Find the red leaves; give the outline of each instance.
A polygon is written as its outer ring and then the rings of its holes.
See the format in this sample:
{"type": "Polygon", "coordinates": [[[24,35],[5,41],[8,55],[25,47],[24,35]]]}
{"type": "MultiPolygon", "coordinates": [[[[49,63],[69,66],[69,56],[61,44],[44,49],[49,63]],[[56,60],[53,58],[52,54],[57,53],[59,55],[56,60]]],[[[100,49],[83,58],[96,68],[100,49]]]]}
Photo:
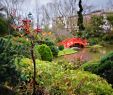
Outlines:
{"type": "MultiPolygon", "coordinates": [[[[27,19],[23,19],[25,20],[22,20],[23,25],[18,26],[14,25],[10,25],[16,30],[17,29],[23,29],[25,34],[30,34],[31,28],[31,20],[27,19]]],[[[38,33],[42,31],[38,26],[37,28],[32,31],[38,33]]]]}
{"type": "Polygon", "coordinates": [[[24,23],[30,23],[32,21],[30,20],[26,19],[21,21],[24,23]]]}
{"type": "Polygon", "coordinates": [[[42,31],[38,26],[34,31],[38,33],[42,31]]]}

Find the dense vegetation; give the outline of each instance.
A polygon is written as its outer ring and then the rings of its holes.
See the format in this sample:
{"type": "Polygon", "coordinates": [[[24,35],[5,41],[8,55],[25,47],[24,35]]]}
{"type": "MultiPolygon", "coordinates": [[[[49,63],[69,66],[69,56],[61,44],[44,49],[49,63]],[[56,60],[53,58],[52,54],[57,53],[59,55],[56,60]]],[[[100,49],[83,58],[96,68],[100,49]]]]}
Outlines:
{"type": "Polygon", "coordinates": [[[53,57],[51,50],[47,45],[43,44],[39,46],[38,47],[37,49],[40,55],[42,60],[47,61],[52,61],[53,57]]]}
{"type": "Polygon", "coordinates": [[[9,41],[7,41],[11,39],[9,39],[7,40],[2,38],[1,40],[0,38],[0,84],[5,84],[7,81],[7,85],[14,85],[18,84],[19,80],[20,73],[18,72],[20,71],[17,71],[16,67],[14,63],[14,62],[17,56],[18,58],[20,54],[20,47],[15,45],[11,45],[13,44],[9,41]]]}
{"type": "Polygon", "coordinates": [[[89,71],[95,74],[99,75],[104,78],[110,83],[113,85],[113,80],[112,82],[113,76],[113,52],[110,53],[101,59],[99,63],[86,65],[84,68],[85,71],[89,71]]]}
{"type": "MultiPolygon", "coordinates": [[[[105,17],[101,15],[100,16],[92,15],[89,22],[83,23],[84,20],[82,0],[79,0],[78,4],[79,6],[78,16],[78,20],[77,24],[79,29],[77,33],[76,29],[71,29],[70,36],[61,36],[60,39],[55,29],[54,33],[53,30],[48,28],[48,24],[45,28],[41,29],[37,25],[37,29],[34,29],[33,24],[32,18],[27,17],[20,22],[20,16],[17,16],[12,13],[8,13],[8,9],[4,7],[0,7],[0,95],[113,95],[113,51],[104,57],[99,60],[95,60],[91,62],[87,60],[83,60],[83,55],[79,54],[82,49],[78,48],[80,47],[74,48],[68,48],[68,49],[63,46],[57,46],[58,44],[57,42],[64,38],[77,37],[83,38],[88,40],[89,48],[88,52],[97,53],[103,48],[105,44],[113,44],[113,15],[107,13],[106,18],[109,23],[110,27],[109,31],[105,31],[102,26],[105,25],[105,20],[104,22],[105,17]],[[1,10],[5,10],[2,8],[5,8],[6,14],[7,14],[6,19],[2,14],[1,10]],[[68,58],[69,54],[74,54],[78,52],[78,56],[75,59],[73,55],[68,58]],[[53,40],[54,36],[57,39],[53,40]],[[67,57],[69,60],[67,62],[67,57]]],[[[61,21],[61,24],[59,24],[60,29],[61,28],[66,25],[62,24],[66,21],[61,21]]],[[[46,9],[42,8],[46,14],[47,15],[46,9]]],[[[74,24],[72,24],[72,27],[67,28],[75,28],[74,24]]],[[[19,0],[15,0],[16,3],[11,5],[15,5],[19,0]]],[[[100,51],[104,54],[105,54],[105,51],[100,51]]],[[[67,24],[71,22],[67,20],[67,24]]],[[[87,57],[87,54],[84,56],[87,57]]],[[[75,1],[77,0],[72,0],[75,1]]],[[[73,10],[74,6],[72,9],[73,10]]],[[[49,21],[48,22],[49,25],[49,21]]]]}
{"type": "MultiPolygon", "coordinates": [[[[44,88],[40,91],[43,91],[43,93],[49,93],[51,95],[56,95],[54,94],[61,95],[66,95],[79,94],[81,95],[85,93],[85,95],[92,94],[101,95],[113,95],[113,91],[111,87],[106,81],[99,77],[93,74],[86,72],[78,70],[73,70],[69,68],[65,69],[66,68],[62,65],[64,64],[60,64],[52,62],[46,62],[37,60],[37,79],[36,77],[37,83],[38,90],[39,90],[38,88],[44,88]]],[[[32,63],[31,59],[25,58],[24,57],[18,65],[17,65],[19,70],[21,71],[21,78],[25,81],[29,81],[32,77],[32,63]]],[[[26,85],[27,89],[25,90],[27,94],[32,92],[32,87],[28,87],[31,85],[26,85]]]]}

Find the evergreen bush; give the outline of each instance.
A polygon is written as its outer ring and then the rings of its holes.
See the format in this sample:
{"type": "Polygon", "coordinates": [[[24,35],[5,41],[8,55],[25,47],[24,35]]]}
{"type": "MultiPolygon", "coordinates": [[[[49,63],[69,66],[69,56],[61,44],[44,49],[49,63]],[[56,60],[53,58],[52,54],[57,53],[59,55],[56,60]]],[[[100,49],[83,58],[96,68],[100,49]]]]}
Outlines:
{"type": "Polygon", "coordinates": [[[16,67],[14,63],[15,58],[18,57],[19,53],[19,47],[18,46],[14,46],[10,41],[9,39],[8,41],[2,38],[0,38],[0,84],[4,84],[6,82],[11,85],[13,85],[14,83],[14,85],[18,83],[19,79],[19,73],[16,69],[16,67]]]}
{"type": "Polygon", "coordinates": [[[58,50],[57,46],[50,46],[50,48],[54,57],[57,57],[58,56],[59,48],[58,50]]]}
{"type": "Polygon", "coordinates": [[[113,85],[113,79],[112,81],[113,77],[113,52],[110,53],[104,57],[99,61],[101,62],[97,64],[93,64],[85,67],[84,68],[85,71],[89,71],[95,74],[99,75],[104,78],[110,83],[113,85]]]}
{"type": "Polygon", "coordinates": [[[43,44],[38,47],[38,51],[40,55],[42,60],[47,61],[52,61],[53,57],[51,50],[47,45],[43,44]]]}
{"type": "Polygon", "coordinates": [[[62,50],[60,51],[64,50],[64,46],[62,44],[60,47],[59,45],[59,50],[62,50]]]}

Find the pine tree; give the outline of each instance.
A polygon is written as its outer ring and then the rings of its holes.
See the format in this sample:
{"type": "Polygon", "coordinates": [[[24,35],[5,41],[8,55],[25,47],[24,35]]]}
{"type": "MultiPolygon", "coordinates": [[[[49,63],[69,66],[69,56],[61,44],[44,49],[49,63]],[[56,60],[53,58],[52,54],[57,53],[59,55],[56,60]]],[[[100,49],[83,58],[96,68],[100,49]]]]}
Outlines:
{"type": "Polygon", "coordinates": [[[79,31],[83,31],[85,28],[83,24],[83,13],[82,15],[83,9],[82,4],[82,0],[79,0],[79,11],[77,12],[78,16],[78,20],[77,24],[79,27],[79,31]]]}

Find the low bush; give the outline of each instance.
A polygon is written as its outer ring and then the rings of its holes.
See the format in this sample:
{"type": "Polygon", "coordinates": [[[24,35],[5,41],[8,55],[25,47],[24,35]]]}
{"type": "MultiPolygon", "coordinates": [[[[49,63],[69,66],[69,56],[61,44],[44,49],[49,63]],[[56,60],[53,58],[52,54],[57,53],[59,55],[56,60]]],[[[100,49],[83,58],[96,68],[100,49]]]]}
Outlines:
{"type": "Polygon", "coordinates": [[[8,26],[7,28],[8,24],[7,26],[7,21],[4,19],[0,17],[0,36],[4,36],[8,34],[8,26]]]}
{"type": "Polygon", "coordinates": [[[51,50],[47,45],[43,44],[38,47],[38,51],[40,55],[42,60],[47,61],[52,61],[53,57],[51,50]]]}
{"type": "Polygon", "coordinates": [[[51,46],[55,45],[54,42],[49,39],[46,39],[44,42],[44,44],[48,45],[46,46],[51,46]]]}
{"type": "Polygon", "coordinates": [[[17,46],[13,45],[11,41],[9,40],[11,39],[5,40],[7,39],[0,38],[0,84],[4,84],[3,85],[7,82],[7,85],[12,86],[12,85],[16,85],[19,81],[19,77],[20,75],[19,70],[18,72],[14,63],[14,61],[16,58],[17,57],[18,57],[20,52],[20,48],[17,46]]]}
{"type": "Polygon", "coordinates": [[[62,46],[59,46],[59,50],[62,50],[60,51],[64,50],[64,46],[60,45],[62,46]]]}
{"type": "MultiPolygon", "coordinates": [[[[38,85],[44,89],[46,90],[42,90],[48,92],[48,94],[53,95],[113,95],[113,90],[109,84],[103,79],[98,76],[95,75],[88,72],[78,70],[74,70],[66,69],[62,65],[55,63],[51,62],[47,62],[36,60],[37,66],[36,64],[37,72],[37,76],[36,81],[37,79],[37,85],[38,85]]],[[[21,66],[19,69],[23,70],[22,71],[22,76],[24,73],[24,77],[27,74],[31,76],[27,77],[28,79],[32,78],[33,73],[30,73],[34,70],[32,69],[33,65],[31,60],[30,62],[31,59],[22,59],[21,63],[20,63],[21,66]],[[24,64],[24,67],[21,65],[22,64],[24,64]],[[28,69],[29,67],[29,71],[28,69]]],[[[30,86],[25,86],[28,87],[30,86]]]]}
{"type": "Polygon", "coordinates": [[[57,46],[50,46],[50,48],[54,57],[57,57],[58,56],[59,48],[58,50],[57,46]]]}
{"type": "Polygon", "coordinates": [[[99,75],[104,78],[110,83],[113,85],[113,79],[112,81],[113,77],[113,52],[110,53],[104,57],[99,61],[101,62],[97,64],[93,64],[85,67],[83,68],[87,71],[89,71],[98,75],[99,75]]]}
{"type": "Polygon", "coordinates": [[[59,50],[55,44],[54,42],[49,39],[45,39],[45,41],[42,41],[41,45],[42,44],[46,44],[51,50],[53,57],[57,57],[58,55],[59,50]]]}

